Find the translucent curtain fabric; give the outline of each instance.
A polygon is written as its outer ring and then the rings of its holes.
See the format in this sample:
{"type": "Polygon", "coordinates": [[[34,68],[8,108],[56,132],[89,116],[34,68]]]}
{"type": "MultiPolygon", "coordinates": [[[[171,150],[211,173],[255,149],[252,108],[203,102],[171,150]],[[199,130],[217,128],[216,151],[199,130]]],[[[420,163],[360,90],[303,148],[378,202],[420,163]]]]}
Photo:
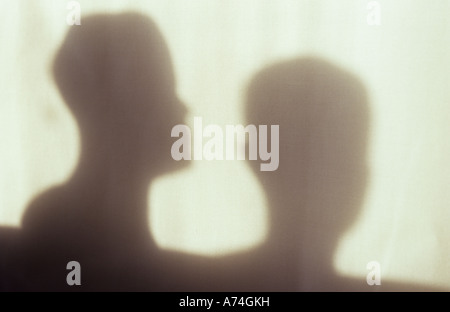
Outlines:
{"type": "MultiPolygon", "coordinates": [[[[50,70],[54,55],[70,27],[83,27],[83,18],[91,14],[136,11],[149,16],[159,27],[170,49],[179,95],[190,111],[185,122],[193,128],[193,116],[201,116],[205,124],[246,124],[244,110],[248,85],[257,72],[278,62],[309,57],[320,58],[350,72],[359,79],[367,91],[370,116],[367,144],[368,182],[358,218],[340,237],[333,259],[333,266],[341,274],[365,280],[369,261],[380,262],[384,278],[449,287],[450,271],[447,262],[450,252],[448,224],[450,196],[447,190],[450,185],[450,142],[447,136],[450,130],[449,55],[450,26],[448,20],[450,6],[447,0],[436,0],[431,3],[415,0],[379,1],[381,25],[369,26],[366,19],[370,13],[365,0],[349,1],[255,1],[178,0],[162,1],[81,1],[81,26],[68,26],[66,1],[44,1],[8,0],[2,2],[1,20],[0,77],[0,225],[20,228],[20,218],[31,200],[52,186],[67,180],[75,169],[80,151],[79,129],[54,83],[50,70]]],[[[149,230],[161,247],[202,255],[225,255],[254,247],[268,239],[269,205],[264,189],[245,162],[198,162],[185,171],[162,176],[149,187],[149,230]]]]}

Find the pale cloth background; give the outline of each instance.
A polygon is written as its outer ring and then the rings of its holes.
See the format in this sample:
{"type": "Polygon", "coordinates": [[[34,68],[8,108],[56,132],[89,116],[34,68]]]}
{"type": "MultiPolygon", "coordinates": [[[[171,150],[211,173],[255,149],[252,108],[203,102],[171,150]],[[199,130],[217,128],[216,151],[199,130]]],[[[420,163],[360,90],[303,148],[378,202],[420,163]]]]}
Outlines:
{"type": "MultiPolygon", "coordinates": [[[[160,28],[170,48],[176,74],[179,94],[191,111],[186,122],[192,126],[194,116],[202,116],[205,124],[243,123],[242,108],[246,84],[258,70],[276,61],[309,55],[322,57],[352,72],[359,77],[368,90],[371,119],[369,147],[369,184],[359,219],[341,240],[334,262],[335,268],[342,274],[366,280],[366,263],[376,259],[381,265],[383,278],[450,287],[450,231],[448,226],[450,197],[450,139],[450,90],[447,85],[450,78],[450,40],[450,1],[381,0],[381,26],[369,26],[366,20],[368,12],[366,0],[270,1],[248,0],[88,1],[81,1],[81,17],[96,12],[138,11],[151,17],[160,28]]],[[[20,226],[21,215],[32,198],[52,185],[62,182],[69,177],[77,161],[79,145],[76,123],[65,106],[51,78],[49,69],[54,54],[69,28],[66,22],[66,0],[5,0],[1,2],[0,97],[0,225],[20,226]]],[[[262,192],[244,161],[218,163],[196,162],[187,170],[160,178],[151,190],[150,231],[161,247],[201,254],[224,254],[245,249],[265,240],[268,208],[262,192]],[[176,196],[168,190],[178,189],[176,196]]]]}

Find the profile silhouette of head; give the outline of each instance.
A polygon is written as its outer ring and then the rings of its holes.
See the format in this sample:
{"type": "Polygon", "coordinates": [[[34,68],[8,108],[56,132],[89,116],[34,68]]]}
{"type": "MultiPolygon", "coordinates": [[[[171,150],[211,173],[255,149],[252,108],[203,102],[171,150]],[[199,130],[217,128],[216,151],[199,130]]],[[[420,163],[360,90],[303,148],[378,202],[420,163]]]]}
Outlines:
{"type": "Polygon", "coordinates": [[[186,111],[176,95],[174,75],[168,48],[158,28],[148,17],[137,13],[122,13],[120,14],[101,14],[89,16],[83,19],[83,25],[71,27],[54,60],[53,71],[55,81],[66,103],[79,125],[82,145],[82,153],[89,153],[89,159],[94,160],[96,151],[104,164],[107,160],[116,165],[125,165],[131,161],[136,169],[146,173],[146,167],[151,166],[153,170],[165,171],[168,164],[175,166],[170,157],[170,131],[173,126],[183,121],[186,111]]]}
{"type": "Polygon", "coordinates": [[[261,182],[269,200],[271,226],[268,236],[268,246],[293,260],[278,261],[286,265],[286,270],[296,270],[300,267],[297,278],[311,284],[311,280],[326,279],[326,276],[334,276],[332,265],[334,253],[339,239],[356,219],[361,205],[366,183],[366,141],[369,115],[365,89],[361,82],[352,74],[327,61],[318,58],[306,57],[278,63],[262,70],[254,77],[249,86],[247,96],[246,116],[248,123],[259,125],[279,125],[280,132],[279,143],[279,169],[273,172],[260,172],[256,162],[249,162],[261,182]]]}
{"type": "Polygon", "coordinates": [[[52,188],[33,199],[22,218],[23,240],[21,257],[33,289],[66,289],[65,279],[60,278],[59,268],[64,268],[68,261],[75,259],[83,263],[85,284],[92,289],[125,289],[143,279],[138,275],[145,270],[150,278],[142,285],[151,289],[159,287],[163,278],[158,279],[156,272],[160,271],[159,251],[149,232],[148,201],[149,184],[157,176],[181,168],[186,163],[173,160],[170,152],[172,143],[171,130],[174,125],[184,122],[186,108],[177,97],[175,79],[168,48],[155,24],[146,16],[136,13],[115,14],[99,14],[85,17],[81,26],[71,27],[55,56],[52,69],[55,82],[67,106],[74,117],[79,129],[81,150],[77,166],[68,181],[52,188]]]}

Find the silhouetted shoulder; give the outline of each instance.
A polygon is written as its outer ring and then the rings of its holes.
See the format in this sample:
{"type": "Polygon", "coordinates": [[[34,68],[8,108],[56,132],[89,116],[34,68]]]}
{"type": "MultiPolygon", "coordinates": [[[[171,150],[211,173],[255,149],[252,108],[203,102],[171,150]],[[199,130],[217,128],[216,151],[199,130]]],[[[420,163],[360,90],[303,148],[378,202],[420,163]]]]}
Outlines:
{"type": "Polygon", "coordinates": [[[59,222],[64,210],[64,205],[65,199],[62,191],[63,187],[61,186],[57,186],[36,197],[31,201],[24,214],[21,221],[22,228],[26,231],[39,228],[44,228],[49,225],[55,226],[59,222]]]}
{"type": "Polygon", "coordinates": [[[416,283],[403,282],[391,280],[384,280],[380,286],[376,286],[376,290],[383,292],[446,292],[450,291],[450,289],[441,287],[437,285],[422,284],[416,283]]]}

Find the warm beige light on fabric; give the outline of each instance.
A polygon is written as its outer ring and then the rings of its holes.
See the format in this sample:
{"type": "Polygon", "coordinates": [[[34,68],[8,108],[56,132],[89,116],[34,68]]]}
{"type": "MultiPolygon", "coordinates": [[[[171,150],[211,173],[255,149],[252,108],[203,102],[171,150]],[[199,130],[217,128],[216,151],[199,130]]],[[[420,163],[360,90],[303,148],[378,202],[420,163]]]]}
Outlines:
{"type": "MultiPolygon", "coordinates": [[[[80,0],[81,25],[68,26],[66,1],[43,0],[38,2],[23,0],[7,0],[2,4],[0,36],[3,41],[0,53],[0,225],[19,228],[22,216],[33,199],[52,186],[63,183],[73,174],[80,157],[80,129],[53,81],[51,70],[56,52],[71,27],[83,28],[83,19],[91,14],[136,11],[149,17],[159,28],[167,44],[176,81],[176,93],[188,110],[184,123],[192,128],[194,116],[201,116],[206,124],[228,125],[247,124],[246,109],[249,86],[259,72],[281,62],[309,58],[319,59],[356,77],[367,93],[368,123],[366,146],[367,177],[363,198],[353,221],[337,240],[332,261],[335,273],[366,282],[367,264],[374,260],[380,263],[382,278],[433,286],[450,287],[450,271],[447,264],[450,252],[448,218],[450,171],[448,164],[450,144],[446,134],[450,132],[450,108],[448,83],[450,72],[449,44],[450,26],[448,19],[450,4],[447,0],[435,0],[432,4],[417,0],[379,1],[292,1],[288,0],[265,2],[254,0],[213,1],[209,0],[134,1],[80,0]],[[379,19],[373,16],[375,7],[368,2],[378,2],[379,19]]],[[[160,176],[148,188],[148,231],[162,249],[216,257],[245,252],[259,247],[270,239],[271,215],[267,191],[247,161],[193,161],[183,169],[160,176]]],[[[313,283],[314,276],[302,275],[303,284],[313,283]]],[[[286,147],[280,146],[280,168],[284,167],[282,154],[286,147]]],[[[298,265],[304,273],[309,259],[298,265]]],[[[316,94],[328,94],[329,90],[315,90],[316,94]]],[[[281,104],[272,109],[287,109],[281,104]]],[[[170,157],[170,148],[164,152],[170,157]]]]}

